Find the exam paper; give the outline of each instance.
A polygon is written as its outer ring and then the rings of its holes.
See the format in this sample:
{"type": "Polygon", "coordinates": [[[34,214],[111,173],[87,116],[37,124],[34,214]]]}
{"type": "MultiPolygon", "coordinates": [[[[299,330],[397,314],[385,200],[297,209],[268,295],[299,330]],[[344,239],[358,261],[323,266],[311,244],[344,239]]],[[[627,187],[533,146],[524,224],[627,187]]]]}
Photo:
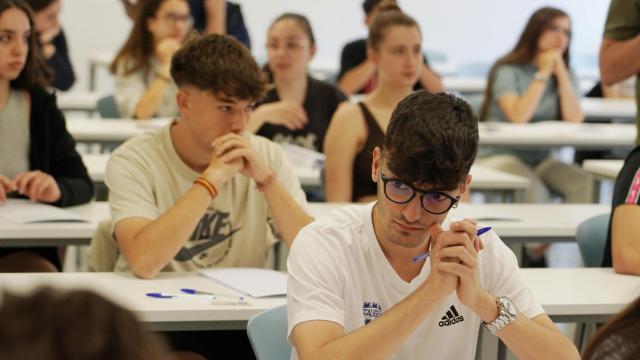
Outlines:
{"type": "Polygon", "coordinates": [[[54,206],[40,203],[36,203],[23,199],[8,199],[4,204],[0,204],[0,217],[4,218],[14,223],[23,224],[45,222],[89,222],[89,219],[66,210],[61,209],[54,206]]]}
{"type": "Polygon", "coordinates": [[[274,270],[257,268],[223,268],[219,269],[209,269],[200,271],[201,274],[232,289],[252,297],[262,297],[286,295],[287,285],[287,277],[286,273],[280,272],[274,270]]]}

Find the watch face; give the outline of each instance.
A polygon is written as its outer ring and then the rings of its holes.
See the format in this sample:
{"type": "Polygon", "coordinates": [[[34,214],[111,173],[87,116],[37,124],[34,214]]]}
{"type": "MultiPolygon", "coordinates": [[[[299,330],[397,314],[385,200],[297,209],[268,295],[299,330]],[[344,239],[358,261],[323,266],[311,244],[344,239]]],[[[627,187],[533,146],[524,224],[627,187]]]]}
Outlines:
{"type": "Polygon", "coordinates": [[[500,302],[504,310],[510,314],[510,315],[515,316],[517,315],[517,310],[511,300],[504,297],[500,299],[500,302]]]}

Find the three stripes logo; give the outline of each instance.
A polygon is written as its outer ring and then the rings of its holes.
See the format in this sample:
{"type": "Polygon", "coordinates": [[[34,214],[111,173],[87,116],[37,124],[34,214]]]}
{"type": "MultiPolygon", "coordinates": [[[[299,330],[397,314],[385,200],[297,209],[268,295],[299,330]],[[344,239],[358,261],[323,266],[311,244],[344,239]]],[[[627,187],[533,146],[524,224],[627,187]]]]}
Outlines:
{"type": "Polygon", "coordinates": [[[449,326],[451,326],[464,321],[464,317],[459,314],[454,306],[452,305],[446,313],[445,316],[442,317],[440,322],[438,323],[440,327],[449,326]]]}

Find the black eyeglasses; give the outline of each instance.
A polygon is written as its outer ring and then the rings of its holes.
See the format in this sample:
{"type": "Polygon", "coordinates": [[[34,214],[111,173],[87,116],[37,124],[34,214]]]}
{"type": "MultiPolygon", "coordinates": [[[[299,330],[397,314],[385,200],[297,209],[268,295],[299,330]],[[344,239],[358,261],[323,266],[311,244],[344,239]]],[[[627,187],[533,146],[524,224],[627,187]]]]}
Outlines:
{"type": "Polygon", "coordinates": [[[460,196],[452,196],[446,193],[438,191],[424,191],[407,184],[396,178],[387,178],[381,171],[380,176],[383,183],[384,194],[389,200],[397,204],[405,204],[409,202],[415,197],[417,193],[420,194],[422,208],[429,213],[436,215],[442,214],[457,206],[460,196]]]}

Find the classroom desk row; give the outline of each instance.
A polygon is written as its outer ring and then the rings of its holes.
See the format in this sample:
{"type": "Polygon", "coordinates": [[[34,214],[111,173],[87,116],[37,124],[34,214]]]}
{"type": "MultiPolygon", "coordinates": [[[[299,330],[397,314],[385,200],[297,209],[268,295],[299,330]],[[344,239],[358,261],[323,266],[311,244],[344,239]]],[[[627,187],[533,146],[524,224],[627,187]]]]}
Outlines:
{"type": "MultiPolygon", "coordinates": [[[[521,149],[527,149],[569,146],[582,149],[607,150],[614,148],[630,149],[634,144],[637,130],[635,124],[617,124],[571,123],[556,121],[547,121],[538,123],[524,124],[502,123],[479,123],[480,146],[499,146],[504,148],[521,149]]],[[[77,142],[116,145],[121,143],[136,135],[161,127],[169,121],[168,119],[157,119],[145,121],[139,121],[127,119],[109,120],[102,119],[70,118],[67,122],[67,128],[77,142]]]]}
{"type": "MultiPolygon", "coordinates": [[[[471,170],[472,177],[471,190],[476,191],[492,193],[497,193],[508,196],[513,200],[522,198],[524,193],[529,188],[530,180],[524,177],[511,174],[479,165],[474,165],[471,170]]],[[[107,154],[83,154],[82,158],[91,178],[96,185],[103,186],[104,178],[109,155],[107,154]]],[[[318,188],[322,186],[321,173],[320,169],[296,166],[294,167],[303,188],[318,188]]]]}
{"type": "MultiPolygon", "coordinates": [[[[139,279],[130,274],[106,273],[58,273],[36,274],[6,274],[0,274],[0,290],[10,290],[14,292],[26,293],[38,286],[45,285],[60,288],[83,288],[93,290],[133,311],[144,322],[150,323],[157,330],[188,330],[243,329],[250,317],[260,312],[287,303],[284,297],[249,299],[249,305],[211,305],[209,299],[202,297],[198,299],[158,299],[145,296],[146,292],[162,292],[173,293],[187,287],[205,291],[229,294],[239,294],[233,290],[195,273],[162,273],[152,281],[139,279]]],[[[588,322],[603,321],[619,311],[640,295],[640,277],[616,274],[609,268],[546,269],[522,269],[525,281],[535,297],[555,322],[588,322]]]]}
{"type": "MultiPolygon", "coordinates": [[[[475,218],[483,225],[491,226],[506,244],[515,244],[529,242],[541,242],[545,243],[575,241],[575,233],[579,224],[590,217],[610,212],[610,206],[603,204],[462,204],[457,208],[452,210],[450,216],[454,219],[475,218]]],[[[50,246],[73,245],[88,245],[98,222],[110,217],[107,202],[93,202],[88,204],[67,208],[70,212],[86,217],[90,222],[53,222],[22,224],[16,224],[0,216],[0,247],[19,246],[50,246]]],[[[336,203],[309,203],[309,213],[316,218],[326,215],[330,211],[346,204],[336,203]]]]}

